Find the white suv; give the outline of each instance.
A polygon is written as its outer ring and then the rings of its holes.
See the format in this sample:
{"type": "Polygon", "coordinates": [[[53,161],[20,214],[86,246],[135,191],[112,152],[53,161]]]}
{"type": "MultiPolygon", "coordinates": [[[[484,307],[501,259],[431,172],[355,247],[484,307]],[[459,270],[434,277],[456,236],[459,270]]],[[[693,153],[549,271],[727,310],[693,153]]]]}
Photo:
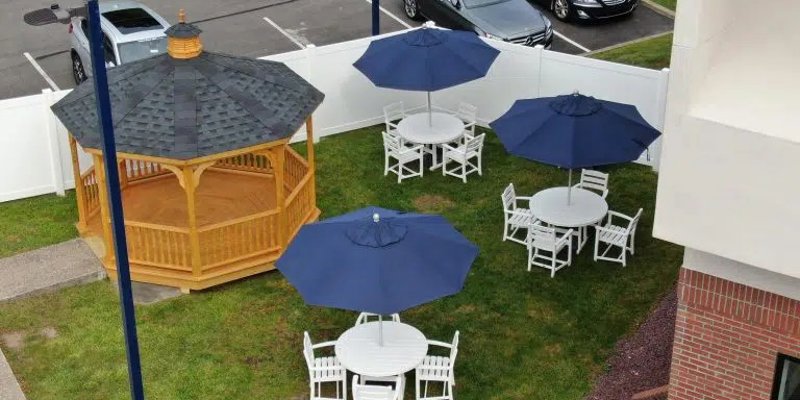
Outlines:
{"type": "MultiPolygon", "coordinates": [[[[165,19],[147,7],[135,1],[128,0],[99,1],[99,8],[101,16],[101,28],[103,32],[103,44],[107,68],[160,54],[166,52],[166,36],[164,32],[170,25],[165,19]]],[[[71,19],[70,25],[72,70],[76,84],[80,84],[92,75],[88,35],[88,20],[82,16],[76,16],[71,19]]]]}

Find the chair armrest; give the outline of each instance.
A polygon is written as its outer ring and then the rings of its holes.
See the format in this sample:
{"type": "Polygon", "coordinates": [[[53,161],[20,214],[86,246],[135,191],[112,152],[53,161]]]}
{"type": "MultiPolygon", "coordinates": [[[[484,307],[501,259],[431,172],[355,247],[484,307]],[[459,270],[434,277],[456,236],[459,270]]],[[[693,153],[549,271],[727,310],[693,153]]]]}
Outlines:
{"type": "Polygon", "coordinates": [[[609,221],[610,224],[612,217],[618,217],[630,222],[631,220],[632,222],[633,218],[619,212],[613,211],[609,211],[608,213],[609,221]]]}
{"type": "Polygon", "coordinates": [[[405,147],[401,149],[399,153],[402,154],[418,152],[421,152],[423,149],[423,145],[415,145],[412,147],[405,147]]]}
{"type": "Polygon", "coordinates": [[[326,347],[334,346],[336,345],[336,341],[326,341],[328,342],[323,342],[315,344],[311,346],[312,349],[316,349],[326,347]]]}
{"type": "Polygon", "coordinates": [[[447,348],[449,349],[452,348],[452,344],[450,343],[443,342],[434,340],[428,340],[427,342],[429,346],[435,346],[447,348]]]}
{"type": "Polygon", "coordinates": [[[464,122],[464,127],[465,129],[470,128],[473,126],[476,126],[476,122],[464,122]]]}
{"type": "Polygon", "coordinates": [[[560,245],[564,242],[569,241],[571,240],[574,233],[574,229],[570,228],[559,237],[556,242],[556,245],[560,245]]]}
{"type": "Polygon", "coordinates": [[[517,210],[508,210],[504,211],[508,214],[513,215],[518,215],[518,216],[534,218],[533,214],[517,210]]]}
{"type": "Polygon", "coordinates": [[[452,151],[460,153],[465,153],[457,148],[450,146],[450,144],[446,143],[441,145],[445,152],[446,151],[452,151]]]}
{"type": "MultiPolygon", "coordinates": [[[[620,232],[616,231],[600,226],[595,226],[596,232],[598,234],[601,232],[605,232],[613,234],[615,233],[619,233],[620,232]]],[[[628,236],[629,232],[627,229],[624,233],[628,236]]]]}
{"type": "Polygon", "coordinates": [[[312,371],[335,371],[346,370],[346,368],[345,367],[340,365],[341,366],[336,366],[316,367],[311,367],[312,371]]]}

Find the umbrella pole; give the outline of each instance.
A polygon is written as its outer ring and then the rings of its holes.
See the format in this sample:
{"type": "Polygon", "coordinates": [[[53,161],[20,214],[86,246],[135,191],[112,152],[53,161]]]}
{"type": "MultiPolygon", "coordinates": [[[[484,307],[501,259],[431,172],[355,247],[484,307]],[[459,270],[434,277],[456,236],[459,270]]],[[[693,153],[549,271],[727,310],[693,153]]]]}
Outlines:
{"type": "Polygon", "coordinates": [[[383,332],[382,315],[379,315],[379,346],[383,347],[383,332]]]}
{"type": "Polygon", "coordinates": [[[431,97],[431,93],[429,90],[427,93],[427,104],[429,119],[429,126],[432,126],[432,112],[431,97]]]}
{"type": "Polygon", "coordinates": [[[569,171],[568,180],[568,190],[567,201],[567,205],[571,205],[571,201],[572,181],[572,170],[570,167],[569,171]]]}

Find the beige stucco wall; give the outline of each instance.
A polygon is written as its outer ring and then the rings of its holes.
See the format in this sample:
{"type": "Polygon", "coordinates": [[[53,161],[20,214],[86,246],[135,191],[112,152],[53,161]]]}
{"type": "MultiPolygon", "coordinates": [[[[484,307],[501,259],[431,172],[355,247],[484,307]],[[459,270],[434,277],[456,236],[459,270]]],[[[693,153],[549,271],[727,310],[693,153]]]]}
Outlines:
{"type": "Polygon", "coordinates": [[[698,250],[779,274],[800,278],[800,264],[796,256],[800,241],[800,72],[800,52],[795,49],[800,39],[788,16],[800,13],[800,2],[782,0],[771,2],[769,7],[760,7],[758,2],[742,0],[680,0],[679,4],[671,69],[654,230],[654,236],[698,250]]]}

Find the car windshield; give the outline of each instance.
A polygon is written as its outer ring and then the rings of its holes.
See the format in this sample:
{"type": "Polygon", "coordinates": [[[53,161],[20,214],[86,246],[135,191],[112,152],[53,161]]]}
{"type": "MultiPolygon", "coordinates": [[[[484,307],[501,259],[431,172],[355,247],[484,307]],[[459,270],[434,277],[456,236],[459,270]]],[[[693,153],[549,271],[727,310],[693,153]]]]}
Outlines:
{"type": "Polygon", "coordinates": [[[509,1],[510,0],[462,0],[466,8],[474,8],[486,6],[509,1]]]}
{"type": "Polygon", "coordinates": [[[118,44],[119,55],[121,63],[127,63],[164,53],[166,49],[167,42],[165,36],[153,39],[123,43],[118,44]]]}
{"type": "Polygon", "coordinates": [[[155,18],[143,9],[139,8],[129,8],[131,9],[116,10],[103,13],[103,16],[123,34],[128,34],[143,31],[164,28],[155,18]]]}

